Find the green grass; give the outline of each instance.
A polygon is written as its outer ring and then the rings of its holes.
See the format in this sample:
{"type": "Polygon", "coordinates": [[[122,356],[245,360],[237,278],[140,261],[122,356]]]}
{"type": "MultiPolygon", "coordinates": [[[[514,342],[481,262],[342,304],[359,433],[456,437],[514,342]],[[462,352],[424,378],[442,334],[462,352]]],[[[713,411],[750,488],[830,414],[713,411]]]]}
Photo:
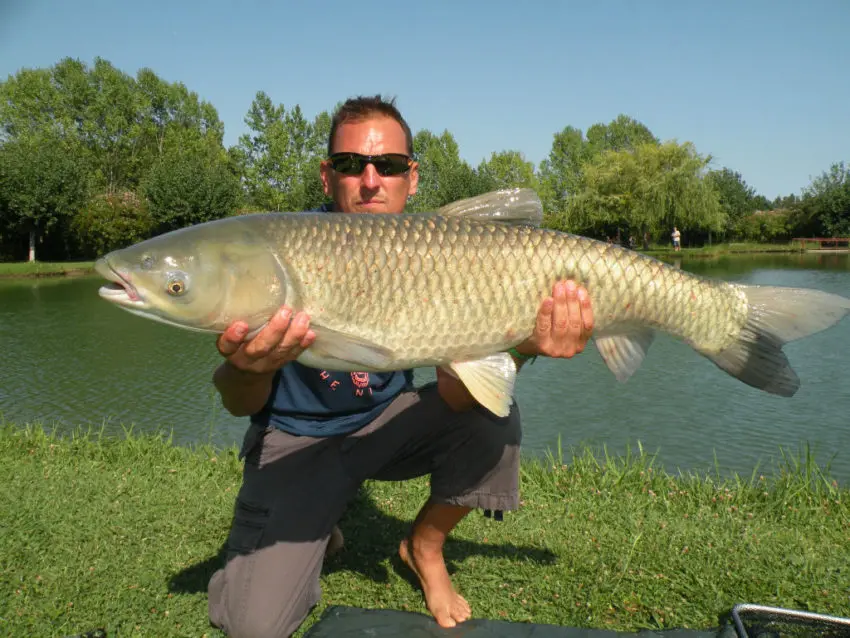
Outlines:
{"type": "Polygon", "coordinates": [[[93,271],[94,262],[89,261],[83,262],[66,262],[62,263],[44,262],[35,261],[37,262],[0,262],[0,277],[32,277],[61,276],[71,274],[80,274],[89,273],[93,271]]]}
{"type": "MultiPolygon", "coordinates": [[[[522,471],[522,508],[498,523],[475,513],[463,521],[445,550],[455,583],[470,602],[477,617],[625,630],[670,627],[711,628],[732,605],[743,601],[850,616],[850,492],[829,479],[806,454],[790,456],[775,477],[671,476],[653,466],[653,458],[641,450],[627,457],[598,459],[585,450],[571,457],[525,462],[522,471]]],[[[219,563],[241,474],[235,450],[176,447],[166,437],[130,435],[120,440],[85,434],[59,439],[37,426],[0,425],[0,636],[66,636],[104,626],[111,636],[220,636],[207,622],[206,582],[219,563]]],[[[314,623],[328,604],[424,611],[421,594],[395,556],[397,545],[428,492],[426,479],[405,483],[367,483],[341,523],[347,541],[344,551],[328,560],[323,575],[324,599],[304,626],[314,623]]]]}
{"type": "Polygon", "coordinates": [[[655,256],[661,255],[675,257],[712,257],[731,254],[774,253],[800,253],[800,244],[792,242],[780,243],[730,242],[728,243],[717,243],[710,246],[694,247],[683,247],[680,252],[675,252],[671,246],[659,245],[652,245],[650,249],[642,252],[655,256]]]}

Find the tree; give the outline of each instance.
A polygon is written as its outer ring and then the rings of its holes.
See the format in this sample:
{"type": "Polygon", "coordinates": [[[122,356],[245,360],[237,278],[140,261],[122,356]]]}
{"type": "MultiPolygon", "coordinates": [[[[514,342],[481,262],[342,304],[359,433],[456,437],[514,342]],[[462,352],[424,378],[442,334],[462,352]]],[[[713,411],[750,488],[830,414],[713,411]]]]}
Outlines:
{"type": "Polygon", "coordinates": [[[649,143],[640,145],[632,151],[606,151],[586,163],[581,182],[581,189],[570,201],[569,218],[572,230],[607,236],[620,229],[634,232],[655,234],[675,226],[709,231],[721,229],[726,218],[715,190],[704,178],[704,170],[710,159],[699,155],[690,143],[680,144],[670,142],[660,145],[649,143]]]}
{"type": "Polygon", "coordinates": [[[431,212],[446,204],[480,193],[481,181],[469,164],[460,158],[458,145],[451,133],[446,130],[438,137],[426,129],[417,132],[413,139],[414,155],[419,164],[419,180],[418,191],[408,209],[414,212],[431,212]]]}
{"type": "Polygon", "coordinates": [[[152,218],[145,199],[130,191],[119,194],[96,194],[74,215],[70,222],[69,226],[77,245],[75,247],[85,257],[91,258],[148,239],[155,230],[155,224],[152,218]]]}
{"type": "Polygon", "coordinates": [[[83,203],[87,195],[87,168],[75,143],[53,134],[44,134],[28,131],[0,144],[0,227],[6,232],[29,235],[29,262],[36,259],[36,245],[39,239],[69,218],[83,203]]]}
{"type": "Polygon", "coordinates": [[[482,161],[477,170],[480,180],[489,185],[490,190],[522,187],[538,190],[539,185],[533,162],[525,160],[521,152],[514,150],[491,153],[490,160],[482,161]]]}
{"type": "Polygon", "coordinates": [[[284,105],[274,105],[266,93],[259,91],[255,98],[245,120],[252,132],[241,136],[239,142],[239,152],[244,169],[244,184],[251,204],[263,210],[296,211],[309,209],[322,201],[318,164],[323,156],[331,119],[326,113],[321,114],[311,123],[307,121],[298,104],[288,112],[284,105]]]}
{"type": "Polygon", "coordinates": [[[54,129],[57,123],[56,115],[60,109],[59,95],[53,83],[51,69],[23,69],[0,84],[0,134],[3,140],[13,140],[20,137],[54,129]]]}
{"type": "Polygon", "coordinates": [[[789,238],[790,217],[787,210],[757,210],[739,219],[737,225],[737,233],[740,238],[747,241],[766,242],[789,238]]]}
{"type": "Polygon", "coordinates": [[[832,164],[829,170],[816,177],[804,191],[802,206],[808,211],[809,217],[817,218],[826,235],[834,237],[850,237],[850,170],[844,162],[832,164]]]}
{"type": "Polygon", "coordinates": [[[658,145],[659,141],[644,124],[628,116],[621,114],[607,124],[596,123],[587,130],[586,137],[590,156],[594,157],[606,151],[614,151],[633,150],[640,146],[647,144],[658,145]]]}
{"type": "Polygon", "coordinates": [[[316,116],[311,125],[307,146],[308,160],[303,164],[301,179],[303,186],[303,201],[301,209],[305,210],[314,209],[329,199],[324,193],[323,186],[320,175],[320,165],[326,154],[331,122],[331,117],[326,110],[316,116]]]}
{"type": "Polygon", "coordinates": [[[164,82],[148,69],[139,70],[136,79],[117,69],[108,61],[97,57],[91,69],[79,60],[65,58],[49,69],[22,70],[0,85],[0,137],[10,141],[22,135],[56,135],[68,140],[76,140],[90,169],[95,191],[111,193],[135,190],[158,157],[169,147],[192,148],[222,148],[223,126],[214,108],[182,85],[164,82]]]}
{"type": "MultiPolygon", "coordinates": [[[[765,210],[772,207],[766,199],[757,200],[755,190],[746,183],[741,174],[725,167],[719,170],[710,171],[705,178],[717,191],[719,202],[727,217],[726,232],[741,236],[744,232],[740,226],[742,221],[757,210],[765,210]],[[760,207],[759,204],[768,204],[760,207]]],[[[751,220],[748,225],[752,226],[751,220]]]]}
{"type": "Polygon", "coordinates": [[[160,233],[234,214],[239,203],[240,189],[238,177],[232,172],[227,156],[223,152],[204,156],[198,153],[173,150],[166,153],[153,168],[144,182],[143,189],[156,232],[160,233]]]}
{"type": "Polygon", "coordinates": [[[579,191],[582,174],[582,166],[589,156],[589,152],[581,130],[568,126],[560,132],[555,134],[548,158],[540,164],[540,194],[547,216],[555,218],[563,217],[567,213],[569,199],[579,191]]]}
{"type": "Polygon", "coordinates": [[[570,227],[571,198],[580,191],[585,165],[607,151],[629,151],[643,145],[658,145],[658,140],[645,125],[630,117],[621,114],[608,124],[596,123],[588,129],[586,137],[580,129],[568,126],[554,136],[552,147],[548,158],[541,163],[539,176],[540,192],[547,218],[547,225],[558,227],[570,227]]]}

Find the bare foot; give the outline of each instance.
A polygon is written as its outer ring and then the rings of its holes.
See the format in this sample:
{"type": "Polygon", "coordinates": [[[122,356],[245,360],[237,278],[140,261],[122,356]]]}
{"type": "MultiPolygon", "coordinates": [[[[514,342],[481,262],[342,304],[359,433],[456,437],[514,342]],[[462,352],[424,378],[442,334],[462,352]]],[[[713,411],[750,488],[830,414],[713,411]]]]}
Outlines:
{"type": "Polygon", "coordinates": [[[471,609],[466,600],[455,591],[452,584],[441,553],[426,553],[411,547],[409,539],[405,539],[400,542],[399,551],[400,557],[411,569],[419,579],[424,593],[427,607],[441,627],[453,627],[458,623],[468,620],[471,615],[471,609]]]}

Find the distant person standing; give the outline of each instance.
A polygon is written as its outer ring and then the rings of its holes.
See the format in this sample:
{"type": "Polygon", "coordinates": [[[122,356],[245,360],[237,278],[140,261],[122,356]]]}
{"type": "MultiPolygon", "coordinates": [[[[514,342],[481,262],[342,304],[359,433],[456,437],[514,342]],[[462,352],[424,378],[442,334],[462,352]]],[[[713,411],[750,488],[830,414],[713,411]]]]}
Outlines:
{"type": "Polygon", "coordinates": [[[681,245],[681,233],[675,225],[673,231],[671,235],[674,249],[676,252],[680,251],[681,245]]]}

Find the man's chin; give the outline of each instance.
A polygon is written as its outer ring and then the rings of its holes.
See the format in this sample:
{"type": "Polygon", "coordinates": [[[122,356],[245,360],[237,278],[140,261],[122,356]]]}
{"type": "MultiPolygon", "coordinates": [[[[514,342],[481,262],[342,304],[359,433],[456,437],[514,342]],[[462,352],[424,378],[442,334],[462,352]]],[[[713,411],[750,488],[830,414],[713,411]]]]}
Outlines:
{"type": "Polygon", "coordinates": [[[394,212],[389,210],[387,204],[384,202],[358,202],[353,208],[353,212],[364,213],[385,214],[394,212]]]}

